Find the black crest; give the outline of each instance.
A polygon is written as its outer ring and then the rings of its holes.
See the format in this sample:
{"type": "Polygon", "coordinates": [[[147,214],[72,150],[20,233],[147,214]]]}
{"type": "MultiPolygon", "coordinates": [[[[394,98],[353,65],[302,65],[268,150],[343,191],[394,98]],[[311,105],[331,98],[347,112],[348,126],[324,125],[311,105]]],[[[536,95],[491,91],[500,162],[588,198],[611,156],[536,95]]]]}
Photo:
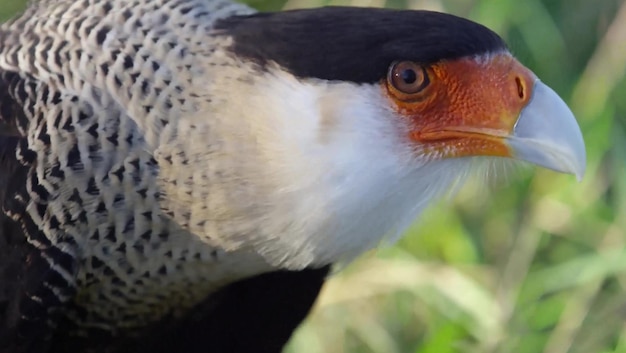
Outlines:
{"type": "Polygon", "coordinates": [[[234,17],[222,20],[215,26],[225,35],[233,36],[234,42],[231,49],[237,57],[251,60],[263,66],[269,62],[275,62],[298,77],[348,81],[360,83],[374,83],[386,76],[389,65],[395,60],[410,60],[426,64],[446,59],[452,59],[504,50],[507,46],[498,35],[484,26],[463,18],[437,12],[349,7],[326,7],[316,9],[288,11],[273,13],[264,13],[234,17]]]}

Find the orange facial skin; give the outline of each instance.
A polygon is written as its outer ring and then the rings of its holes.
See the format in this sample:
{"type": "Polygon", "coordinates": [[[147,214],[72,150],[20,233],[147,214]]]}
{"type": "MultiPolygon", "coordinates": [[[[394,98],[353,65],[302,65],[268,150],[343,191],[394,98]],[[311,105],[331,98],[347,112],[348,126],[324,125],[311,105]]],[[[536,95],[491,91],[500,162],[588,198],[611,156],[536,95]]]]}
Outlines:
{"type": "Polygon", "coordinates": [[[438,158],[446,158],[483,155],[510,157],[511,152],[504,139],[510,135],[522,110],[530,100],[536,76],[506,52],[486,57],[464,58],[451,61],[444,61],[425,67],[430,83],[418,93],[406,94],[397,89],[388,78],[383,87],[399,113],[408,119],[411,132],[409,137],[420,145],[422,153],[438,158]]]}

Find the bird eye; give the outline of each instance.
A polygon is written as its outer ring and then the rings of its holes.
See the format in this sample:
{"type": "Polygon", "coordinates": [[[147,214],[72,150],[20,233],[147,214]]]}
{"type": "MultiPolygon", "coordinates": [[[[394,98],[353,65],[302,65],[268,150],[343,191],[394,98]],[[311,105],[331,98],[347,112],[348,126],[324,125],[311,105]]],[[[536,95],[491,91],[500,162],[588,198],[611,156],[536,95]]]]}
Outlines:
{"type": "Polygon", "coordinates": [[[430,83],[426,69],[422,66],[414,62],[408,61],[402,61],[393,64],[390,68],[388,80],[395,89],[405,94],[414,94],[419,92],[426,88],[430,83]]]}

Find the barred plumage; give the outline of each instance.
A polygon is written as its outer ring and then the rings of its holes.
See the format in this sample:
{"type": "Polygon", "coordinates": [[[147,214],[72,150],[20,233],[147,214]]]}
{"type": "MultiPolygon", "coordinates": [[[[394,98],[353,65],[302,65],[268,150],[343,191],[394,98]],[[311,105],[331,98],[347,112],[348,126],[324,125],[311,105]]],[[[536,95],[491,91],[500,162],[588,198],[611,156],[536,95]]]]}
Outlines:
{"type": "MultiPolygon", "coordinates": [[[[84,335],[91,327],[112,332],[140,327],[168,316],[178,316],[223,284],[254,273],[253,269],[227,270],[235,259],[220,260],[220,249],[209,246],[187,232],[189,215],[169,214],[175,219],[184,218],[179,225],[165,216],[158,201],[156,148],[177,135],[177,124],[169,124],[173,118],[193,114],[212,97],[192,90],[212,77],[204,70],[210,65],[232,65],[224,59],[211,57],[221,41],[211,41],[211,28],[217,18],[252,12],[248,7],[224,1],[181,0],[177,1],[42,1],[30,7],[22,16],[0,27],[0,66],[4,97],[0,104],[0,119],[6,126],[2,133],[23,136],[16,151],[21,176],[26,182],[24,190],[4,199],[3,213],[21,225],[29,243],[40,251],[50,270],[43,278],[46,293],[29,293],[30,300],[44,304],[72,302],[62,316],[74,329],[73,335],[84,335]]],[[[179,155],[163,152],[158,156],[178,169],[189,163],[179,155]]],[[[2,151],[9,156],[11,148],[2,151]]],[[[37,321],[45,318],[24,318],[37,321]]]]}

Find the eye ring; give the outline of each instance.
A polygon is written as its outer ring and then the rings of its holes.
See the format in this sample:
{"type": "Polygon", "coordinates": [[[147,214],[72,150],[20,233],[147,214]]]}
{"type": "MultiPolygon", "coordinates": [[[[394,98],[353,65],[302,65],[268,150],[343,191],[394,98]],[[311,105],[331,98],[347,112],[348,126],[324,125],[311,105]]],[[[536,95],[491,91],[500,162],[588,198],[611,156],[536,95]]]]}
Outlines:
{"type": "Polygon", "coordinates": [[[409,95],[413,95],[421,92],[431,83],[426,69],[424,66],[412,61],[399,61],[393,63],[390,67],[388,77],[388,82],[394,89],[403,94],[409,95]]]}

